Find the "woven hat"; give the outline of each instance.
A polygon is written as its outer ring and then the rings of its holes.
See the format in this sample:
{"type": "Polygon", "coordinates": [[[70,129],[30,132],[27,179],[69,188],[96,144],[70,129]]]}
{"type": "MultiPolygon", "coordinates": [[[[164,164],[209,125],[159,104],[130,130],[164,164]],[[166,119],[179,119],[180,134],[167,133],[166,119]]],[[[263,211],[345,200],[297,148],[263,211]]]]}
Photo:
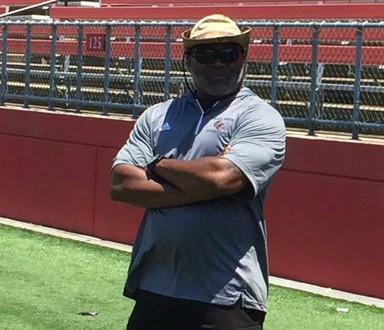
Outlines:
{"type": "Polygon", "coordinates": [[[213,14],[215,15],[210,15],[203,18],[196,23],[193,28],[182,33],[185,51],[187,51],[195,46],[202,44],[231,43],[239,44],[245,51],[249,45],[251,27],[238,27],[236,23],[233,20],[226,16],[221,14],[213,14]]]}

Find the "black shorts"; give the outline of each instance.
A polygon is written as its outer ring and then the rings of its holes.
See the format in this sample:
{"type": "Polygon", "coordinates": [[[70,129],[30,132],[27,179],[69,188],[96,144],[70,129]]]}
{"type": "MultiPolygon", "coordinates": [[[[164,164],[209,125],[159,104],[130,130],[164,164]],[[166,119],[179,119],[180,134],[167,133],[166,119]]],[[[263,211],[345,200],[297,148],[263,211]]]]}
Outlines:
{"type": "Polygon", "coordinates": [[[135,305],[127,325],[127,330],[197,330],[204,329],[227,330],[262,330],[265,316],[264,312],[252,309],[246,309],[241,307],[239,302],[233,306],[222,306],[202,303],[189,300],[171,298],[145,291],[140,290],[137,295],[135,305]]]}

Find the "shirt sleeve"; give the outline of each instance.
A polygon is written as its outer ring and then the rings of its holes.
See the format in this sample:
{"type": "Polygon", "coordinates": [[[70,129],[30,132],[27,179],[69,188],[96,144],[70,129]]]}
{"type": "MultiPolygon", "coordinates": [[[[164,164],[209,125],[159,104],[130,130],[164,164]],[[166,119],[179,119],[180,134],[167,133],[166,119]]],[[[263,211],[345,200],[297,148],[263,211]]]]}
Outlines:
{"type": "Polygon", "coordinates": [[[115,158],[113,162],[113,167],[119,164],[132,164],[139,167],[143,167],[148,164],[150,160],[153,156],[153,142],[151,130],[150,117],[150,108],[148,108],[139,118],[136,122],[132,131],[128,139],[125,144],[120,150],[115,158]]]}
{"type": "Polygon", "coordinates": [[[281,115],[273,108],[266,104],[265,106],[259,106],[247,110],[238,120],[237,126],[235,129],[230,142],[231,151],[223,156],[239,167],[247,177],[253,189],[253,199],[263,189],[267,187],[283,162],[285,154],[285,126],[281,115]]]}

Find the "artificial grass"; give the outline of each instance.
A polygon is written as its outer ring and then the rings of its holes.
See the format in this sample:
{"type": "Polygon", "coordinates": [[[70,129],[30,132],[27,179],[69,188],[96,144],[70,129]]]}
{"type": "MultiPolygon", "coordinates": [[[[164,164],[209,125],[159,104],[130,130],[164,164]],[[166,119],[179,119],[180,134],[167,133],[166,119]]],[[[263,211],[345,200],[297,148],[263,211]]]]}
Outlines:
{"type": "MultiPolygon", "coordinates": [[[[133,306],[133,302],[123,297],[121,293],[130,257],[128,253],[79,242],[64,239],[6,226],[0,224],[0,330],[11,330],[84,330],[90,329],[117,330],[124,329],[129,314],[133,306]],[[95,316],[82,316],[77,314],[83,311],[95,311],[99,314],[95,316]]],[[[331,330],[377,330],[384,329],[384,310],[355,303],[351,303],[275,286],[271,286],[269,310],[265,324],[265,330],[308,330],[312,329],[331,330]],[[350,308],[347,313],[337,312],[336,307],[350,308]]]]}
{"type": "Polygon", "coordinates": [[[0,225],[0,329],[19,330],[23,329],[27,330],[92,329],[123,329],[134,303],[121,295],[130,254],[84,243],[67,240],[51,236],[0,225]],[[98,316],[82,316],[77,314],[83,311],[98,311],[98,316]]]}
{"type": "Polygon", "coordinates": [[[364,330],[384,330],[384,310],[376,307],[368,306],[362,304],[349,302],[343,300],[333,299],[309,293],[291,289],[271,286],[268,312],[265,327],[266,330],[364,330]],[[339,312],[336,308],[347,308],[349,312],[339,312]]]}

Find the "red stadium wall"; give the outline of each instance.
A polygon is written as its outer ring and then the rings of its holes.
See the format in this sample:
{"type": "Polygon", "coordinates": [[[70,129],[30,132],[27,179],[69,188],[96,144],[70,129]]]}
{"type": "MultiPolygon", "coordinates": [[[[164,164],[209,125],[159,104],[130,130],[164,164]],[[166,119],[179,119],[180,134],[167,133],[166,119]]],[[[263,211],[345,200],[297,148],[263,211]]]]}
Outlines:
{"type": "MultiPolygon", "coordinates": [[[[287,143],[287,159],[272,187],[266,206],[266,217],[268,222],[271,274],[286,278],[380,298],[384,299],[384,288],[381,281],[384,271],[383,254],[384,220],[384,143],[377,144],[354,141],[340,141],[302,136],[289,136],[287,143]]],[[[11,218],[85,234],[123,243],[133,243],[143,210],[111,201],[109,197],[109,179],[111,162],[118,149],[124,142],[133,126],[133,121],[99,116],[89,116],[19,109],[0,108],[0,142],[2,153],[0,160],[0,215],[11,218]]]]}
{"type": "Polygon", "coordinates": [[[94,236],[119,242],[132,243],[142,214],[142,210],[111,201],[109,195],[110,165],[118,149],[126,139],[133,126],[133,121],[111,119],[107,117],[96,117],[62,114],[43,111],[21,110],[0,108],[0,143],[4,155],[0,159],[0,215],[12,218],[94,236]]]}
{"type": "Polygon", "coordinates": [[[384,250],[384,143],[372,144],[355,141],[336,141],[305,137],[305,138],[289,137],[287,143],[287,156],[286,161],[271,189],[266,210],[266,217],[268,222],[271,274],[281,277],[318,285],[361,294],[384,298],[384,288],[383,284],[384,264],[383,260],[384,250]]]}

